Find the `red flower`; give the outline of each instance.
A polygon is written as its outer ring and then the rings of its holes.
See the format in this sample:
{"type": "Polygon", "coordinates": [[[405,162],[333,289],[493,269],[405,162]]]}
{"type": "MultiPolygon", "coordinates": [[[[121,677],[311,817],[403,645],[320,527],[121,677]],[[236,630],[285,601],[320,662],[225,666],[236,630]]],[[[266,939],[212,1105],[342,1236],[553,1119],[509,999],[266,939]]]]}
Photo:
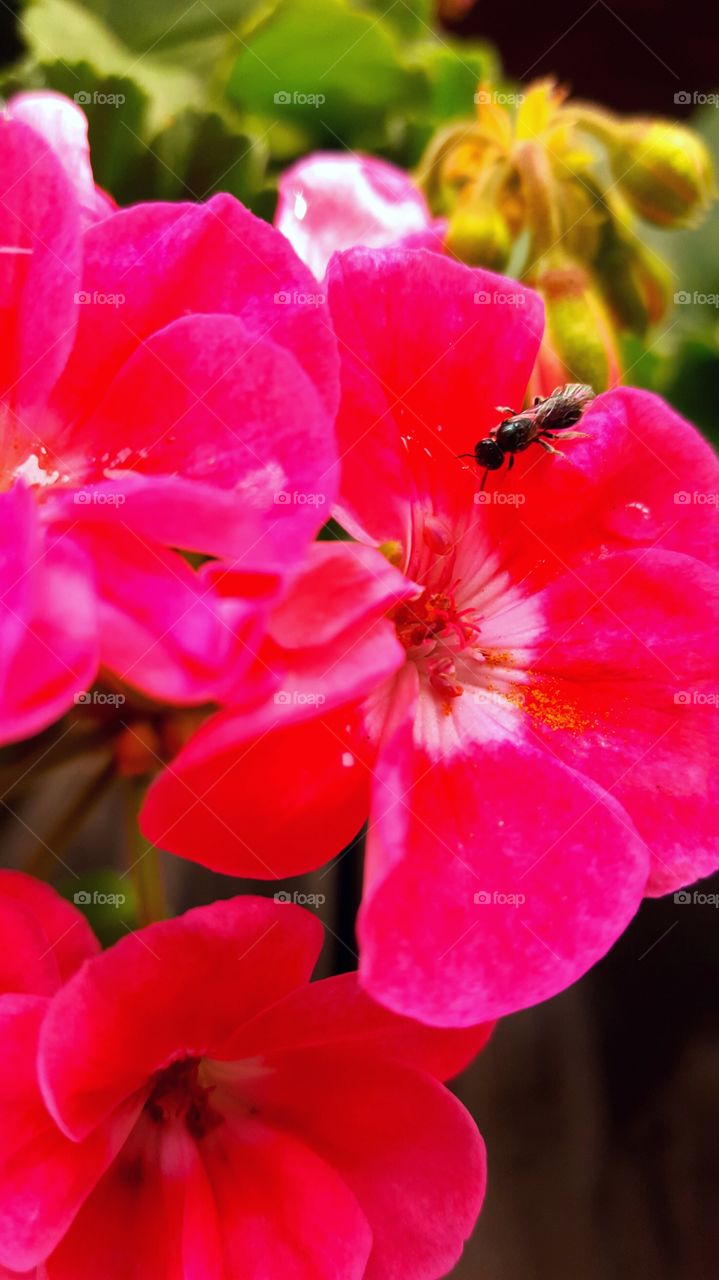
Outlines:
{"type": "Polygon", "coordinates": [[[478,1215],[484,1189],[484,1148],[472,1119],[439,1082],[460,1069],[487,1039],[488,1028],[440,1033],[387,1013],[361,993],[353,975],[307,985],[321,943],[322,927],[307,911],[254,897],[220,902],[132,934],[102,954],[79,912],[24,875],[1,873],[0,916],[13,944],[0,977],[0,998],[0,1264],[24,1272],[43,1262],[46,1280],[206,1279],[241,1275],[246,1280],[286,1275],[309,1280],[433,1280],[451,1270],[478,1215]]]}
{"type": "Polygon", "coordinates": [[[581,422],[588,438],[568,442],[561,459],[533,446],[492,477],[481,494],[477,469],[456,459],[497,423],[497,405],[521,406],[543,327],[539,300],[518,285],[426,252],[357,250],[338,257],[330,270],[330,301],[344,366],[338,430],[344,463],[340,517],[354,536],[383,548],[415,585],[412,603],[398,599],[389,612],[405,660],[380,689],[359,699],[349,682],[344,697],[334,682],[344,596],[333,577],[284,604],[285,649],[260,651],[289,689],[300,665],[315,696],[312,706],[228,710],[209,722],[149,792],[144,829],[160,845],[234,874],[263,876],[308,870],[335,855],[365,813],[370,818],[364,898],[359,923],[362,980],[373,996],[393,1008],[439,1025],[468,1025],[543,1000],[574,981],[611,947],[646,894],[662,894],[714,869],[719,861],[712,768],[719,719],[715,619],[719,610],[717,523],[719,463],[696,431],[651,394],[622,389],[597,398],[581,422]],[[327,638],[324,619],[335,611],[335,636],[327,638]]]}
{"type": "Polygon", "coordinates": [[[202,702],[212,695],[236,646],[215,596],[176,550],[229,557],[249,572],[258,565],[288,568],[325,519],[323,507],[334,495],[336,451],[331,425],[338,395],[335,341],[313,293],[314,281],[282,237],[226,195],[202,205],[140,205],[93,221],[88,215],[88,173],[62,132],[56,155],[36,127],[37,105],[22,98],[0,122],[0,340],[0,606],[5,676],[0,694],[0,741],[34,734],[66,709],[103,667],[118,679],[166,702],[202,702]]]}

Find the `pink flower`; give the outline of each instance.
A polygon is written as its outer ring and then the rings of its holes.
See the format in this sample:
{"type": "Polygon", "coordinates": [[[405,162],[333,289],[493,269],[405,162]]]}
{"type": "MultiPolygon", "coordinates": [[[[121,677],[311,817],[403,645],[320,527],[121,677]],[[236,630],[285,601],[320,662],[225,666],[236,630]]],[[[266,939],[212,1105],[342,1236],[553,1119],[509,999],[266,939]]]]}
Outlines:
{"type": "Polygon", "coordinates": [[[439,1033],[386,1012],[363,995],[352,975],[308,985],[322,940],[322,928],[310,912],[257,897],[222,901],[130,935],[102,954],[81,915],[44,886],[13,873],[0,873],[0,914],[13,942],[0,996],[0,1110],[3,1138],[0,1159],[0,1265],[26,1272],[39,1264],[46,1280],[126,1280],[130,1275],[168,1280],[208,1280],[231,1275],[256,1280],[277,1276],[333,1280],[433,1280],[452,1268],[479,1212],[485,1184],[484,1146],[468,1113],[439,1082],[460,1070],[486,1040],[489,1028],[439,1033]]]}
{"type": "Polygon", "coordinates": [[[392,1008],[438,1025],[469,1025],[543,1000],[573,982],[609,949],[647,894],[662,894],[713,870],[719,861],[712,760],[716,752],[718,671],[715,631],[719,602],[717,515],[719,463],[697,432],[654,396],[624,388],[597,398],[581,422],[588,438],[568,442],[560,458],[533,447],[517,455],[515,469],[493,473],[481,494],[477,469],[456,459],[497,423],[497,405],[521,406],[542,331],[541,304],[534,293],[428,252],[358,250],[339,256],[330,272],[329,295],[344,367],[338,429],[344,464],[339,517],[354,536],[383,549],[414,585],[414,598],[389,610],[404,661],[379,689],[360,699],[352,686],[319,703],[340,655],[324,627],[325,611],[348,606],[334,579],[318,580],[312,599],[291,595],[284,607],[285,653],[264,654],[288,685],[311,653],[313,706],[227,710],[208,723],[151,789],[144,818],[146,834],[166,848],[236,874],[257,876],[304,871],[331,858],[362,815],[369,816],[364,898],[359,920],[360,976],[370,994],[392,1008]]]}
{"type": "Polygon", "coordinates": [[[423,195],[404,171],[376,157],[345,153],[316,152],[300,160],[283,173],[279,182],[279,200],[274,224],[288,239],[301,259],[308,265],[318,279],[322,279],[332,253],[358,245],[381,247],[401,242],[409,246],[440,249],[445,224],[432,218],[423,195]]]}
{"type": "Polygon", "coordinates": [[[11,98],[4,109],[10,118],[22,121],[45,139],[60,162],[73,187],[83,220],[89,225],[111,213],[116,207],[113,200],[95,184],[91,166],[87,118],[81,108],[59,93],[45,90],[19,93],[11,98]]]}
{"type": "Polygon", "coordinates": [[[202,205],[140,205],[87,225],[87,172],[59,141],[59,159],[37,131],[37,95],[14,100],[11,116],[0,118],[3,198],[0,207],[0,526],[0,624],[5,662],[0,699],[0,741],[33,734],[65,710],[101,669],[150,696],[180,704],[211,698],[237,645],[214,594],[176,550],[228,557],[247,571],[283,575],[319,528],[335,489],[336,448],[331,426],[338,397],[335,341],[318,307],[303,302],[315,283],[282,237],[226,195],[202,205]]]}

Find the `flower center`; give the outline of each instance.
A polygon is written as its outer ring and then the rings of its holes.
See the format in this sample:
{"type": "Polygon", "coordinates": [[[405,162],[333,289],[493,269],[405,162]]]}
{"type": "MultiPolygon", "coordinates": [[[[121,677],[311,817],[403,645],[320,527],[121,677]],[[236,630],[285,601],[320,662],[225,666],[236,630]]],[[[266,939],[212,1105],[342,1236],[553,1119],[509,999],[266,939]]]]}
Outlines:
{"type": "Polygon", "coordinates": [[[156,1073],[152,1090],[145,1104],[145,1110],[151,1120],[157,1124],[166,1124],[172,1122],[183,1122],[193,1138],[199,1139],[223,1122],[223,1116],[212,1106],[211,1097],[215,1086],[206,1086],[201,1081],[202,1059],[195,1057],[187,1057],[156,1073]]]}
{"type": "Polygon", "coordinates": [[[438,693],[446,697],[459,697],[464,688],[457,678],[455,659],[461,651],[474,645],[479,633],[476,611],[472,608],[458,609],[455,600],[455,591],[458,583],[437,589],[428,586],[417,599],[402,603],[396,607],[393,617],[398,637],[407,652],[408,657],[426,670],[430,685],[438,693]]]}

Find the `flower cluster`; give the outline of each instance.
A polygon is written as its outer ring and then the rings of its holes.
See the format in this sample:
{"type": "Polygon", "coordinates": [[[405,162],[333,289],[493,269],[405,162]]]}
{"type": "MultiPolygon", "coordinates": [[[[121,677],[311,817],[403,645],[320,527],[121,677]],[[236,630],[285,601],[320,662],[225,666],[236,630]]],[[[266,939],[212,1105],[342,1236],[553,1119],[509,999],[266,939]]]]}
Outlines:
{"type": "Polygon", "coordinates": [[[0,873],[4,952],[0,962],[0,1274],[59,1280],[159,1276],[165,1279],[439,1280],[455,1263],[479,1213],[485,1182],[483,1144],[471,1119],[444,1085],[484,1046],[494,1020],[564,990],[608,951],[647,896],[670,892],[719,866],[711,769],[717,743],[715,614],[719,615],[718,461],[699,433],[654,395],[625,388],[583,397],[580,430],[527,400],[542,342],[545,308],[532,288],[455,260],[412,183],[381,162],[316,155],[285,175],[274,229],[226,195],[202,204],[151,204],[119,210],[93,185],[81,113],[63,98],[40,94],[13,99],[0,120],[1,179],[0,521],[1,742],[17,745],[69,713],[101,716],[121,770],[151,777],[138,823],[152,845],[229,875],[272,881],[323,867],[367,830],[358,973],[310,982],[323,931],[313,914],[283,900],[241,896],[146,925],[103,952],[83,915],[46,885],[17,871],[0,873]],[[471,456],[490,440],[502,464],[484,475],[471,456]],[[120,1256],[130,1230],[133,1263],[120,1256]]]}

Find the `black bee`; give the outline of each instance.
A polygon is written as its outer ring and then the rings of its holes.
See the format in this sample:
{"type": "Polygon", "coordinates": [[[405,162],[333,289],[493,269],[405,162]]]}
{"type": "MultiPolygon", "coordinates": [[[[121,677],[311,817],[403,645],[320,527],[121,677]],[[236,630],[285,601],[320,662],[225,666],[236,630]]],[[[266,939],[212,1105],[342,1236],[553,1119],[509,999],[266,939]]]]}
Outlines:
{"type": "Polygon", "coordinates": [[[509,454],[509,471],[514,466],[515,455],[537,442],[548,453],[560,453],[548,442],[554,439],[557,431],[565,432],[563,440],[586,438],[586,433],[567,430],[578,422],[595,394],[591,386],[580,384],[570,384],[557,388],[546,398],[536,397],[531,408],[519,413],[507,407],[499,407],[496,412],[506,415],[500,425],[492,429],[487,437],[477,442],[472,453],[458,456],[472,458],[484,471],[481,487],[483,491],[488,472],[500,469],[509,454]]]}

